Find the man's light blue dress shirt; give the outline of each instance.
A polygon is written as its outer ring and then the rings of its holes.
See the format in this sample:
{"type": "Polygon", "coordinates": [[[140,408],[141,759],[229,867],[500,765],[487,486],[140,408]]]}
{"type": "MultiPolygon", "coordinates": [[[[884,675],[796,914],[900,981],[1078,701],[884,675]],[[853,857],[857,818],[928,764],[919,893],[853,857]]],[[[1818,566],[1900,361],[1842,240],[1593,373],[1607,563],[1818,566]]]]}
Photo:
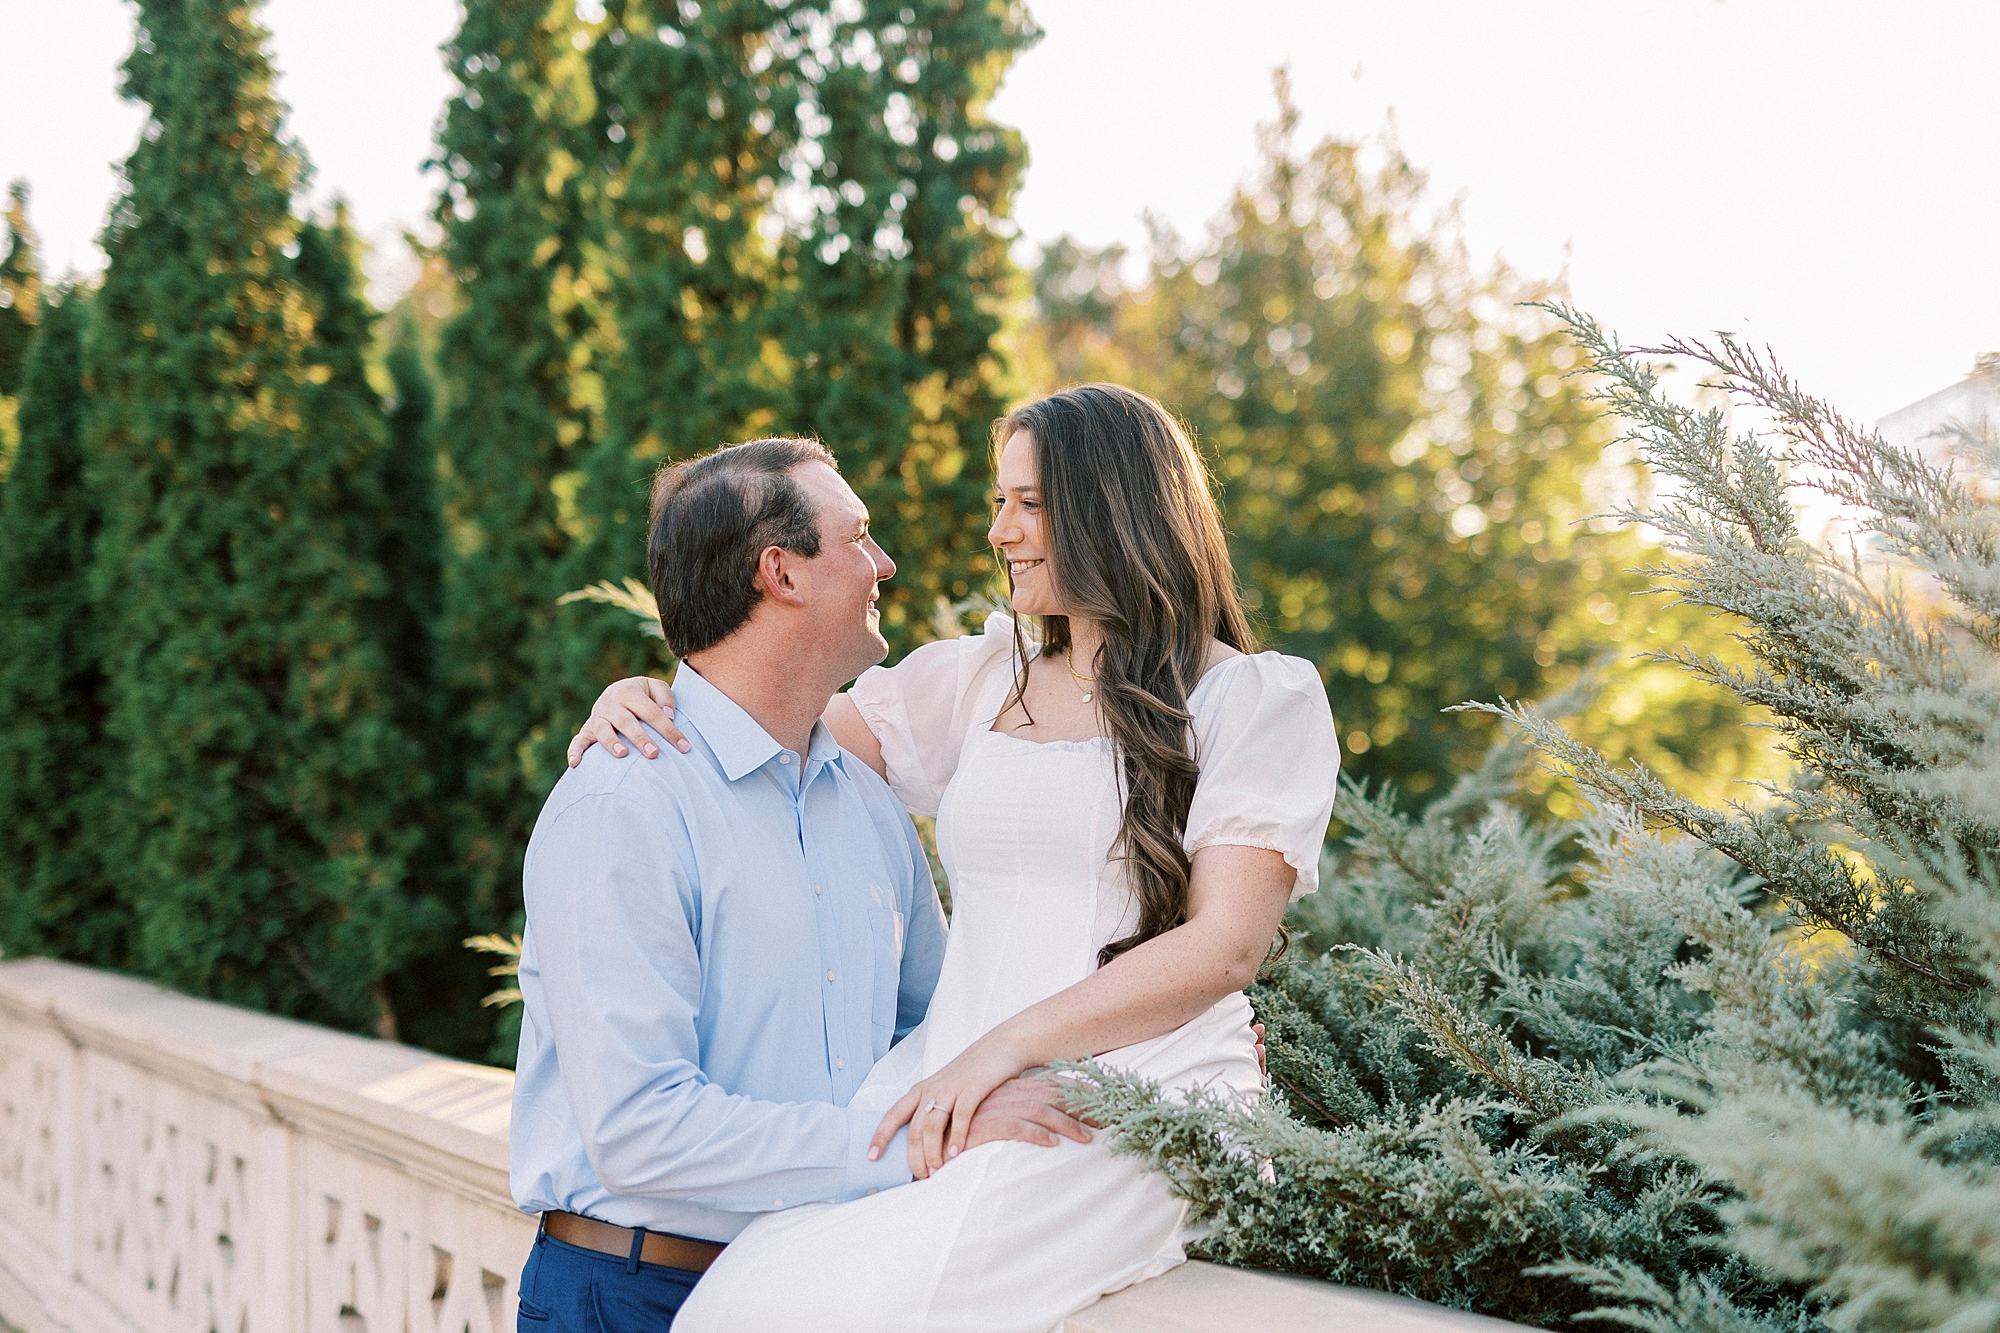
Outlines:
{"type": "Polygon", "coordinates": [[[615,758],[598,745],[558,782],[539,818],[525,860],[526,935],[519,980],[524,1002],[511,1133],[511,1178],[515,1200],[528,1213],[560,1209],[623,1225],[718,1241],[732,1239],[758,1213],[811,1201],[843,1201],[911,1179],[901,1138],[874,1163],[864,1156],[880,1114],[851,1114],[846,1105],[876,1060],[924,1017],[944,955],[945,925],[926,859],[907,815],[884,782],[815,724],[806,756],[785,750],[732,700],[685,665],[676,674],[677,722],[692,743],[685,757],[662,743],[659,759],[615,758]]]}

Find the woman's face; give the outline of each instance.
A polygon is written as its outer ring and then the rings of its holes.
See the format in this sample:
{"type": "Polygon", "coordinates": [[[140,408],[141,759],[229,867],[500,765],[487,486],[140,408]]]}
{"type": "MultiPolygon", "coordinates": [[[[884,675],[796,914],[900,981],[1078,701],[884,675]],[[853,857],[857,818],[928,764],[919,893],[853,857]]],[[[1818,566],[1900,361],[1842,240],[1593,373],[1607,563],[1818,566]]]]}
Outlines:
{"type": "Polygon", "coordinates": [[[1038,480],[1033,439],[1027,430],[1018,430],[1005,442],[999,458],[994,520],[989,530],[989,540],[1006,561],[1012,588],[1012,606],[1021,615],[1066,615],[1057,596],[1038,480]]]}

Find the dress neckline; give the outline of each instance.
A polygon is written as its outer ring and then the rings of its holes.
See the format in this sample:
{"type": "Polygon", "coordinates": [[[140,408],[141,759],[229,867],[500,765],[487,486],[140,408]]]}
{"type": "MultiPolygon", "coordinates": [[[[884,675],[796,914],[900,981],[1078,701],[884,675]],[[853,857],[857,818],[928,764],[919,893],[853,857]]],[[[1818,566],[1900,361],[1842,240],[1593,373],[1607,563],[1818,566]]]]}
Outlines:
{"type": "MultiPolygon", "coordinates": [[[[1036,741],[994,728],[999,716],[997,712],[988,718],[979,730],[1020,744],[1041,747],[1061,747],[1079,749],[1110,742],[1111,738],[1104,734],[1073,740],[1036,741]]],[[[1215,664],[1204,673],[1188,696],[1188,710],[1191,716],[1196,712],[1196,700],[1210,683],[1236,663],[1267,657],[1283,656],[1275,650],[1264,650],[1257,653],[1239,653],[1234,657],[1215,664]]],[[[1040,656],[1040,647],[1036,644],[1033,655],[1040,656]]]]}
{"type": "Polygon", "coordinates": [[[983,733],[1022,745],[1042,749],[1051,749],[1077,751],[1099,747],[1109,742],[1111,738],[1102,734],[1080,739],[1064,740],[1036,741],[1008,732],[996,730],[989,724],[983,733]]]}

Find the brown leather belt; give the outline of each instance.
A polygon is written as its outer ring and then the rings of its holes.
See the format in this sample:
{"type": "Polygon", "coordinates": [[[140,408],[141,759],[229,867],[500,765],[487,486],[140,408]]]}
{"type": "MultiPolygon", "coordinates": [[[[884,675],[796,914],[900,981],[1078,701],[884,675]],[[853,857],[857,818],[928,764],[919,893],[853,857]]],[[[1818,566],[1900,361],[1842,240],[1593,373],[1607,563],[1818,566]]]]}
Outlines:
{"type": "MultiPolygon", "coordinates": [[[[623,1259],[630,1257],[635,1230],[563,1211],[550,1211],[541,1215],[543,1228],[548,1235],[564,1243],[623,1259]]],[[[724,1245],[647,1231],[638,1256],[641,1262],[697,1273],[704,1273],[723,1252],[724,1245]]]]}

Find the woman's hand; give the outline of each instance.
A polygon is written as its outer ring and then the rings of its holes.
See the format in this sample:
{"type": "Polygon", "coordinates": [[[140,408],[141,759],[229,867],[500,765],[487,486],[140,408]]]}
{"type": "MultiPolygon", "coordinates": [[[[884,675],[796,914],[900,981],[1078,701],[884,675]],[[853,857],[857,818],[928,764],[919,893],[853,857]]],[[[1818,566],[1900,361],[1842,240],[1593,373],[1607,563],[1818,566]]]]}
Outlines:
{"type": "Polygon", "coordinates": [[[649,724],[669,743],[685,754],[690,747],[683,733],[673,725],[675,698],[666,682],[652,677],[633,677],[616,681],[600,694],[588,718],[568,746],[568,766],[575,767],[590,744],[603,744],[615,757],[624,757],[628,751],[620,735],[630,740],[647,759],[656,758],[659,750],[641,724],[649,724]]]}
{"type": "Polygon", "coordinates": [[[1025,1067],[998,1028],[972,1045],[934,1075],[918,1083],[886,1113],[874,1136],[867,1156],[875,1161],[904,1124],[910,1124],[907,1153],[914,1178],[922,1180],[963,1151],[977,1110],[988,1094],[1022,1073],[1025,1067]]]}

